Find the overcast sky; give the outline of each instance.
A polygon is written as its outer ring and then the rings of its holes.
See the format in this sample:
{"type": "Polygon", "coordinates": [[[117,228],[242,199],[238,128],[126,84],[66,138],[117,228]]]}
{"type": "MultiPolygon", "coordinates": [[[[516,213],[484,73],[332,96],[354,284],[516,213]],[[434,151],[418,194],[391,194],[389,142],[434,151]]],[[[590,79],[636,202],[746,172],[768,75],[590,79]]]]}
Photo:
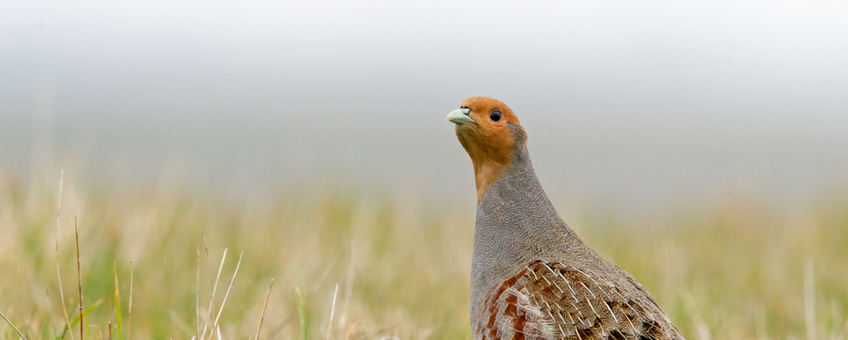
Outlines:
{"type": "Polygon", "coordinates": [[[278,184],[334,181],[378,188],[402,183],[474,201],[472,165],[443,117],[468,96],[484,95],[500,99],[512,107],[529,133],[531,156],[544,185],[553,197],[620,202],[690,198],[746,190],[785,195],[807,195],[848,181],[848,2],[632,1],[552,1],[523,5],[509,1],[400,3],[396,1],[158,2],[54,2],[4,1],[0,6],[0,170],[24,177],[36,170],[69,167],[112,178],[146,181],[176,172],[194,183],[250,192],[278,184]]]}

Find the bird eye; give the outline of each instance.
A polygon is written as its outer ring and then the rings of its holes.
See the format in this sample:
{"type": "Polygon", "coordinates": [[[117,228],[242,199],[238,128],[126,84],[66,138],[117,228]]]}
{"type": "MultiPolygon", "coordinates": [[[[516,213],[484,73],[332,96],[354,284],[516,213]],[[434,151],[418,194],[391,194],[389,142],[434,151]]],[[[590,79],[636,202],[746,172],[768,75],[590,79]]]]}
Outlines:
{"type": "Polygon", "coordinates": [[[490,114],[490,118],[491,120],[496,122],[500,120],[502,116],[501,112],[499,111],[494,111],[490,114]]]}

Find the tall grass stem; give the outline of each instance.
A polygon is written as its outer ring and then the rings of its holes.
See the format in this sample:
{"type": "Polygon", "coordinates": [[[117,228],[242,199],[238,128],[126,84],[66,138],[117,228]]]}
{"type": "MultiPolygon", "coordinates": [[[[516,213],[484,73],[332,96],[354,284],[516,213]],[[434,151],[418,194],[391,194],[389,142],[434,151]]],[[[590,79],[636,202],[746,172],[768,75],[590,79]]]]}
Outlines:
{"type": "Polygon", "coordinates": [[[26,340],[26,338],[17,328],[2,312],[0,312],[0,316],[16,331],[19,336],[25,340],[26,340]]]}
{"type": "Polygon", "coordinates": [[[80,339],[84,339],[84,329],[83,298],[83,294],[82,289],[81,278],[79,240],[78,230],[77,223],[77,218],[75,215],[74,220],[74,227],[75,235],[76,253],[77,267],[78,279],[79,297],[79,301],[78,305],[80,316],[80,339]]]}
{"type": "Polygon", "coordinates": [[[264,319],[271,291],[274,283],[274,279],[271,279],[270,282],[269,288],[267,293],[262,312],[260,318],[259,324],[254,340],[258,340],[264,319]]]}

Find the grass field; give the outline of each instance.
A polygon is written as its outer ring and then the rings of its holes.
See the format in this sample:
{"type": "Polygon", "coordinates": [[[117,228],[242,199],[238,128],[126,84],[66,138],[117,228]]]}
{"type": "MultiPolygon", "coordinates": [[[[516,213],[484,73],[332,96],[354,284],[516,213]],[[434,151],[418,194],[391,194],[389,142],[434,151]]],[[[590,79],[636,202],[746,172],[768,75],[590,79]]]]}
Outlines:
{"type": "MultiPolygon", "coordinates": [[[[86,339],[108,339],[110,321],[113,339],[188,339],[203,331],[207,319],[218,320],[222,339],[248,339],[256,335],[270,281],[274,280],[259,338],[312,339],[466,339],[470,337],[467,301],[474,216],[473,205],[390,192],[375,194],[348,188],[294,189],[268,200],[239,202],[214,192],[180,190],[175,187],[132,188],[118,185],[78,185],[76,180],[65,177],[59,217],[59,182],[32,184],[7,175],[0,177],[0,311],[29,339],[81,338],[78,324],[73,325],[72,334],[64,334],[68,321],[73,322],[79,301],[74,219],[79,231],[79,256],[86,339]],[[210,313],[211,292],[226,248],[227,253],[210,313]],[[67,321],[63,312],[57,277],[57,233],[59,266],[67,321]],[[197,306],[199,258],[199,312],[197,306]],[[133,287],[130,313],[130,280],[133,287]],[[230,282],[232,287],[221,309],[230,282]],[[237,276],[233,277],[241,253],[237,276]]],[[[642,215],[624,214],[611,207],[560,207],[564,218],[593,249],[640,279],[689,339],[848,339],[848,195],[823,195],[816,205],[774,209],[756,198],[734,197],[699,208],[670,207],[642,215]]],[[[0,319],[0,339],[18,338],[11,326],[0,319]]]]}

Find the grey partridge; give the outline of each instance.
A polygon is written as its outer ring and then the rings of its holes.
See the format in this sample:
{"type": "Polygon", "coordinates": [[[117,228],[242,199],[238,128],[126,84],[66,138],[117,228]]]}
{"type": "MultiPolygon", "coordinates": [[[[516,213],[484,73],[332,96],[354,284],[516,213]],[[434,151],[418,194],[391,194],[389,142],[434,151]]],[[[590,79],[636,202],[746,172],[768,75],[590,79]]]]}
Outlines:
{"type": "Polygon", "coordinates": [[[485,97],[471,97],[462,102],[460,108],[451,112],[445,119],[454,123],[458,139],[471,158],[475,174],[478,201],[472,260],[470,315],[474,339],[683,339],[681,334],[643,286],[623,270],[602,258],[580,240],[576,234],[559,216],[540,184],[531,163],[527,147],[527,134],[510,108],[500,101],[485,97]]]}

